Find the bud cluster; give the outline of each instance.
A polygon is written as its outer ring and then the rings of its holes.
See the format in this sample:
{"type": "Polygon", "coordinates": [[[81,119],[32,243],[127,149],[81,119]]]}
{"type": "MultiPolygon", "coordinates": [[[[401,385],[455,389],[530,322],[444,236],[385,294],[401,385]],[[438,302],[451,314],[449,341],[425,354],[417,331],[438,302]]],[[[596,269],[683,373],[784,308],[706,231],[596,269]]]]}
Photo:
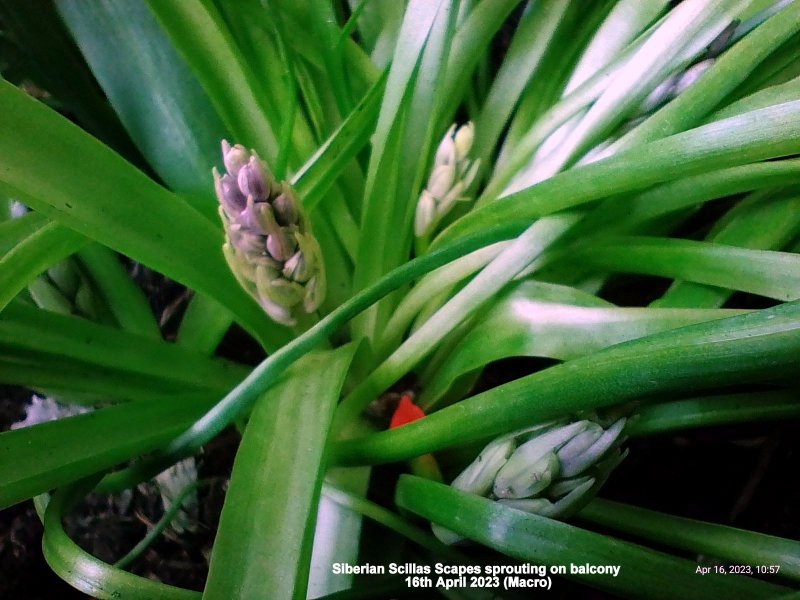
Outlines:
{"type": "Polygon", "coordinates": [[[227,237],[222,249],[230,267],[240,284],[253,296],[272,319],[286,325],[294,325],[300,309],[308,313],[315,311],[323,301],[325,292],[325,277],[320,248],[310,229],[310,225],[289,184],[275,180],[269,172],[265,164],[257,155],[238,144],[234,146],[223,140],[222,145],[223,161],[227,172],[221,176],[213,169],[216,194],[220,203],[220,213],[227,237]]]}
{"type": "Polygon", "coordinates": [[[39,277],[29,282],[28,287],[29,293],[36,304],[41,308],[55,312],[75,315],[90,319],[95,319],[99,311],[93,287],[73,257],[71,257],[51,267],[39,277]]]}
{"type": "MultiPolygon", "coordinates": [[[[552,518],[564,518],[576,511],[591,498],[623,457],[619,447],[625,423],[625,418],[616,421],[606,429],[594,421],[585,420],[569,423],[560,422],[541,425],[508,434],[489,443],[478,456],[450,485],[456,489],[489,498],[509,507],[552,518]]],[[[435,524],[432,530],[442,542],[450,544],[460,541],[462,537],[435,524]]]]}
{"type": "Polygon", "coordinates": [[[474,125],[470,122],[458,128],[452,125],[440,144],[435,155],[433,168],[426,187],[421,194],[417,204],[415,222],[415,236],[420,237],[429,236],[434,230],[443,217],[447,215],[457,201],[466,199],[465,194],[477,175],[479,160],[470,160],[469,155],[474,139],[474,125]]]}

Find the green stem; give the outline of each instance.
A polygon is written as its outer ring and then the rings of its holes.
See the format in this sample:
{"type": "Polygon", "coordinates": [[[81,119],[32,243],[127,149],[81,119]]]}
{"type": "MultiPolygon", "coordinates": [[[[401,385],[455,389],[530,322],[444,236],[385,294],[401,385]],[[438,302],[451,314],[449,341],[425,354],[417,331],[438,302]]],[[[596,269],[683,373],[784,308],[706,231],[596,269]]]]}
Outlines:
{"type": "Polygon", "coordinates": [[[656,435],[674,431],[734,423],[747,423],[759,421],[800,418],[800,403],[797,390],[774,391],[703,397],[652,405],[643,408],[636,419],[631,421],[626,428],[626,433],[633,437],[656,435]]]}
{"type": "Polygon", "coordinates": [[[415,259],[399,267],[382,278],[372,286],[357,294],[324,318],[308,331],[267,358],[208,412],[183,434],[174,440],[166,449],[152,457],[126,469],[109,475],[101,482],[100,489],[106,491],[124,489],[151,477],[178,460],[193,453],[217,435],[236,418],[246,412],[260,395],[274,383],[280,373],[302,356],[326,340],[349,320],[397,288],[422,275],[482,247],[508,238],[508,230],[503,227],[495,227],[468,237],[431,254],[415,259]]]}
{"type": "Polygon", "coordinates": [[[578,517],[583,520],[671,547],[692,553],[710,555],[746,569],[738,574],[751,575],[778,575],[800,582],[800,542],[717,524],[679,517],[641,508],[600,499],[595,499],[579,512],[578,517]],[[757,567],[779,567],[778,573],[758,572],[757,567]]]}
{"type": "Polygon", "coordinates": [[[168,510],[166,510],[160,519],[134,547],[113,565],[116,569],[124,569],[137,559],[161,534],[165,530],[181,509],[185,500],[201,486],[210,482],[201,480],[199,481],[194,481],[185,486],[177,496],[172,501],[168,510]]]}
{"type": "Polygon", "coordinates": [[[620,344],[590,355],[563,363],[490,390],[428,415],[424,418],[396,429],[336,443],[333,451],[338,465],[375,464],[398,461],[455,445],[477,441],[550,419],[666,392],[701,389],[787,376],[796,370],[800,348],[800,302],[791,302],[773,308],[677,329],[620,344]]]}

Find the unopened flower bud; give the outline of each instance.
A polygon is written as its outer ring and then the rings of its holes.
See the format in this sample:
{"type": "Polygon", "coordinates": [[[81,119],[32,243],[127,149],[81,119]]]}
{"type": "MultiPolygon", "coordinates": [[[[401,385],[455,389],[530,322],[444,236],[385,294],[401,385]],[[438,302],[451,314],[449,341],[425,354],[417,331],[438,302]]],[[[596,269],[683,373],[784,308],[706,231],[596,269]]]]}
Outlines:
{"type": "Polygon", "coordinates": [[[494,494],[499,498],[522,498],[531,496],[546,487],[541,485],[543,477],[548,477],[547,486],[552,478],[552,470],[558,470],[558,464],[555,452],[575,436],[585,430],[588,424],[587,420],[558,427],[533,438],[520,446],[512,455],[496,477],[494,487],[494,494]]]}
{"type": "Polygon", "coordinates": [[[482,496],[488,494],[491,490],[496,476],[514,450],[516,445],[513,438],[500,438],[486,446],[476,459],[460,474],[453,481],[451,485],[457,489],[482,496]]]}
{"type": "MultiPolygon", "coordinates": [[[[480,454],[451,484],[455,489],[490,498],[507,507],[551,518],[565,518],[577,511],[591,499],[625,455],[618,448],[626,420],[620,419],[606,429],[594,421],[584,420],[570,423],[551,422],[507,434],[489,443],[480,454]]],[[[433,533],[444,543],[451,544],[462,540],[461,535],[434,524],[433,533]]]]}
{"type": "Polygon", "coordinates": [[[434,159],[434,164],[426,188],[422,191],[418,200],[415,219],[415,236],[420,237],[430,235],[441,220],[458,200],[466,200],[465,194],[477,174],[478,161],[472,161],[469,157],[474,137],[474,125],[470,122],[461,127],[451,126],[438,147],[434,159]]]}
{"type": "Polygon", "coordinates": [[[231,146],[226,140],[222,140],[222,144],[223,163],[228,174],[235,179],[238,175],[240,169],[249,162],[250,154],[245,148],[240,145],[231,146]]]}
{"type": "Polygon", "coordinates": [[[214,169],[215,188],[220,205],[220,214],[225,228],[226,236],[223,252],[230,267],[242,287],[255,298],[270,317],[284,325],[294,325],[298,311],[312,312],[318,309],[324,299],[325,281],[321,252],[292,189],[285,183],[275,181],[265,165],[256,154],[238,145],[232,146],[226,141],[222,141],[223,161],[228,172],[221,175],[214,169]]]}

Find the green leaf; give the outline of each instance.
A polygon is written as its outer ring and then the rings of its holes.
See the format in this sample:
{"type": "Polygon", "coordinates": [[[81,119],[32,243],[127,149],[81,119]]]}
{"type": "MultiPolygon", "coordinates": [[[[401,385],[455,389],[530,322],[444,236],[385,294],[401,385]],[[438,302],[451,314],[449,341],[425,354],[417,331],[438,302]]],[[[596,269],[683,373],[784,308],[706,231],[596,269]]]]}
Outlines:
{"type": "Polygon", "coordinates": [[[658,0],[644,3],[637,0],[619,0],[613,7],[607,16],[597,29],[573,70],[563,93],[567,94],[613,61],[631,43],[668,8],[669,3],[665,0],[658,0]]]}
{"type": "Polygon", "coordinates": [[[546,420],[649,396],[656,393],[697,390],[788,376],[796,371],[800,346],[800,302],[792,302],[768,309],[664,332],[617,345],[587,356],[566,362],[485,392],[433,413],[418,421],[396,429],[336,444],[337,464],[374,464],[404,459],[526,427],[546,420]]]}
{"type": "Polygon", "coordinates": [[[332,135],[294,175],[292,183],[301,198],[306,209],[312,211],[324,200],[326,192],[335,182],[346,165],[367,144],[378,114],[386,80],[385,71],[338,129],[332,135]]]}
{"type": "MultiPolygon", "coordinates": [[[[795,194],[772,196],[768,193],[756,194],[738,204],[725,215],[715,226],[714,231],[706,238],[716,243],[748,248],[769,250],[782,248],[792,240],[800,231],[800,223],[792,217],[800,213],[800,197],[795,194]]],[[[715,307],[722,306],[732,294],[732,290],[685,281],[676,281],[661,298],[655,301],[652,305],[662,307],[679,307],[686,306],[715,307]]]]}
{"type": "Polygon", "coordinates": [[[628,340],[687,325],[735,315],[738,311],[712,310],[619,308],[576,290],[530,281],[515,286],[498,299],[493,307],[480,317],[439,366],[422,381],[423,391],[418,402],[427,409],[433,405],[458,378],[482,367],[492,361],[514,356],[531,356],[570,360],[628,340]],[[489,339],[494,340],[490,345],[485,342],[489,339]]]}
{"type": "Polygon", "coordinates": [[[451,120],[472,82],[472,76],[480,60],[486,57],[493,38],[505,21],[521,0],[501,0],[488,3],[476,3],[469,12],[464,21],[458,27],[453,39],[440,95],[446,100],[441,116],[447,120],[451,120]]]}
{"type": "Polygon", "coordinates": [[[328,430],[344,379],[356,347],[351,345],[335,351],[310,354],[299,361],[282,376],[280,381],[259,400],[252,413],[238,451],[211,558],[209,574],[203,597],[209,599],[305,599],[317,505],[325,468],[324,454],[328,430]]]}
{"type": "Polygon", "coordinates": [[[101,0],[88,4],[79,0],[66,0],[55,4],[116,112],[139,149],[159,176],[175,191],[189,192],[201,195],[196,206],[207,216],[216,220],[216,207],[210,182],[210,168],[219,161],[219,142],[227,133],[221,121],[202,89],[169,41],[142,0],[101,0]]]}
{"type": "Polygon", "coordinates": [[[528,4],[515,31],[511,44],[495,77],[484,105],[476,120],[474,153],[487,166],[493,149],[526,86],[536,70],[565,14],[570,4],[564,0],[555,2],[533,2],[528,4]]]}
{"type": "Polygon", "coordinates": [[[105,489],[119,489],[118,485],[126,484],[130,481],[141,481],[158,473],[181,458],[192,454],[218,434],[235,419],[245,414],[283,371],[301,357],[319,345],[327,342],[351,319],[383,297],[414,279],[477,249],[503,239],[509,234],[504,227],[495,227],[455,243],[445,248],[415,259],[389,273],[367,289],[355,295],[322,319],[318,323],[267,358],[188,430],[155,456],[134,466],[127,472],[106,483],[105,489]]]}
{"type": "Polygon", "coordinates": [[[4,255],[8,252],[15,246],[39,230],[48,223],[48,219],[44,215],[30,211],[17,218],[10,219],[0,222],[0,254],[4,255]]]}
{"type": "Polygon", "coordinates": [[[122,329],[134,333],[160,339],[161,332],[145,295],[124,269],[115,253],[98,244],[92,244],[80,251],[78,257],[88,272],[96,289],[107,305],[122,329]]]}
{"type": "Polygon", "coordinates": [[[486,247],[453,261],[420,279],[408,292],[398,306],[383,331],[381,341],[376,350],[376,355],[382,358],[388,356],[400,343],[413,320],[421,316],[421,312],[432,299],[447,293],[458,283],[481,269],[499,255],[502,250],[508,246],[510,242],[501,242],[486,247]]]}
{"type": "Polygon", "coordinates": [[[714,286],[757,294],[783,301],[800,298],[800,255],[789,253],[746,249],[716,243],[666,238],[630,237],[612,237],[594,240],[591,245],[577,245],[568,251],[570,261],[604,271],[636,273],[687,280],[714,286]]]}
{"type": "Polygon", "coordinates": [[[722,54],[701,78],[671,102],[614,144],[614,149],[631,147],[676,133],[697,125],[712,110],[740,83],[744,81],[772,51],[800,30],[800,5],[791,3],[728,50],[722,54]]]}
{"type": "Polygon", "coordinates": [[[453,329],[487,305],[506,284],[525,271],[538,256],[561,235],[576,222],[578,216],[573,211],[551,216],[536,222],[507,246],[462,289],[451,298],[406,339],[398,348],[353,389],[345,399],[337,412],[337,427],[356,418],[367,405],[432,353],[435,348],[453,329]]]}
{"type": "Polygon", "coordinates": [[[209,358],[178,345],[90,322],[84,319],[40,310],[18,302],[9,306],[0,317],[0,351],[22,354],[26,353],[70,359],[93,366],[128,372],[144,378],[155,378],[196,389],[205,389],[218,393],[225,393],[247,374],[248,369],[233,362],[209,358]]]}
{"type": "Polygon", "coordinates": [[[162,600],[200,600],[200,593],[165,584],[118,569],[92,556],[72,541],[64,530],[62,520],[66,511],[79,500],[81,495],[89,491],[92,481],[80,483],[73,487],[58,490],[48,504],[41,496],[36,499],[37,509],[43,517],[44,533],[42,544],[43,552],[49,566],[56,574],[76,589],[98,599],[105,600],[151,600],[155,598],[162,600]]]}
{"type": "MultiPolygon", "coordinates": [[[[366,186],[362,230],[369,233],[360,237],[354,278],[355,289],[363,289],[389,271],[407,260],[411,243],[411,227],[416,195],[424,172],[428,167],[427,158],[431,152],[434,134],[438,134],[436,86],[445,69],[448,44],[453,32],[456,8],[451,0],[412,0],[407,8],[389,75],[373,140],[366,186]]],[[[384,302],[369,310],[354,323],[360,334],[370,338],[381,328],[391,308],[391,302],[384,302]]]]}
{"type": "Polygon", "coordinates": [[[243,324],[270,346],[277,346],[288,338],[285,330],[272,324],[257,305],[238,285],[227,267],[220,248],[222,237],[221,227],[212,224],[178,197],[155,183],[111,151],[55,113],[7,83],[0,81],[0,186],[13,196],[61,223],[130,257],[196,290],[207,294],[230,309],[243,324]]]}
{"type": "Polygon", "coordinates": [[[622,152],[600,161],[573,169],[472,211],[453,224],[438,237],[434,245],[491,225],[518,223],[520,232],[538,217],[613,195],[646,188],[654,184],[725,168],[793,154],[800,152],[800,100],[746,113],[700,127],[622,152]]]}
{"type": "Polygon", "coordinates": [[[75,252],[89,242],[84,236],[55,222],[48,222],[20,241],[0,258],[0,312],[4,309],[13,298],[30,282],[49,268],[75,252]]]}
{"type": "Polygon", "coordinates": [[[57,392],[60,400],[99,403],[106,403],[127,400],[145,400],[174,395],[178,395],[206,400],[211,396],[218,397],[216,393],[182,383],[155,378],[145,378],[134,372],[104,367],[70,359],[54,354],[43,354],[14,348],[12,354],[4,351],[0,356],[0,382],[31,388],[46,394],[57,392]]]}
{"type": "Polygon", "coordinates": [[[225,124],[239,143],[256,150],[267,163],[274,167],[278,155],[277,124],[270,121],[270,116],[254,93],[255,86],[250,83],[256,79],[235,43],[221,16],[210,3],[199,0],[146,0],[147,4],[169,37],[172,43],[192,70],[225,124]]]}
{"type": "Polygon", "coordinates": [[[646,436],[680,430],[736,423],[748,423],[762,421],[790,419],[800,417],[800,404],[797,390],[775,391],[709,396],[656,404],[643,407],[638,413],[635,419],[631,419],[626,427],[625,433],[633,437],[646,436]]]}
{"type": "Polygon", "coordinates": [[[31,497],[88,475],[109,469],[133,457],[154,450],[184,429],[199,415],[206,405],[175,396],[170,398],[121,405],[25,428],[0,433],[0,507],[4,508],[31,497]]]}
{"type": "Polygon", "coordinates": [[[752,110],[756,110],[770,106],[792,101],[800,95],[800,75],[782,84],[772,86],[754,93],[728,105],[710,115],[705,122],[710,122],[727,118],[741,114],[752,110]]]}
{"type": "Polygon", "coordinates": [[[188,304],[180,325],[176,340],[177,344],[203,354],[212,354],[232,324],[233,320],[232,316],[223,306],[211,299],[201,294],[194,294],[188,304]]]}
{"type": "Polygon", "coordinates": [[[395,499],[398,505],[457,533],[519,560],[537,565],[566,566],[565,576],[623,597],[671,600],[675,598],[716,600],[720,598],[777,598],[791,591],[780,586],[739,576],[710,574],[697,576],[697,563],[664,554],[554,520],[503,506],[491,500],[458,491],[448,486],[404,474],[399,481],[395,499]],[[618,575],[576,575],[571,572],[571,565],[587,565],[619,565],[618,575]]]}
{"type": "Polygon", "coordinates": [[[641,508],[600,499],[595,499],[580,511],[578,518],[617,531],[633,535],[637,537],[696,555],[712,556],[733,565],[741,565],[756,576],[756,566],[777,565],[780,569],[777,575],[800,582],[800,542],[717,524],[679,517],[641,508]]]}
{"type": "Polygon", "coordinates": [[[140,159],[94,77],[68,32],[58,13],[60,3],[55,3],[49,0],[32,0],[20,5],[12,0],[4,0],[0,5],[0,18],[4,35],[25,57],[25,63],[18,72],[25,80],[31,80],[51,96],[50,101],[54,101],[76,116],[78,122],[94,135],[133,160],[140,159]]]}
{"type": "Polygon", "coordinates": [[[382,67],[391,62],[397,39],[403,20],[403,14],[408,2],[374,2],[370,0],[360,0],[356,6],[356,0],[348,0],[353,12],[364,49],[369,52],[374,63],[382,67]]]}
{"type": "Polygon", "coordinates": [[[645,225],[663,217],[680,211],[699,207],[705,202],[759,189],[800,183],[800,159],[786,159],[786,160],[768,161],[713,171],[656,185],[638,194],[615,196],[601,202],[587,213],[585,217],[561,239],[579,240],[591,236],[613,233],[637,233],[645,225]]]}
{"type": "Polygon", "coordinates": [[[518,190],[534,182],[555,174],[602,140],[627,119],[634,116],[634,112],[647,97],[664,79],[690,62],[694,52],[701,52],[725,29],[744,3],[740,0],[710,0],[679,5],[669,12],[610,79],[606,88],[566,136],[535,168],[522,171],[512,184],[511,189],[518,190]]]}

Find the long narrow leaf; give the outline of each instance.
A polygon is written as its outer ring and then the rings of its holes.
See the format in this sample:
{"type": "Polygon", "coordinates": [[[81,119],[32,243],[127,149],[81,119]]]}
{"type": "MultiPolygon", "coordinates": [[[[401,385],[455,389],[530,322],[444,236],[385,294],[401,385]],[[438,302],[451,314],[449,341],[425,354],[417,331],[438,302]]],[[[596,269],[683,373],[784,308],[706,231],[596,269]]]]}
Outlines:
{"type": "Polygon", "coordinates": [[[202,89],[169,41],[142,0],[101,0],[90,4],[77,0],[66,0],[55,4],[116,112],[139,149],[159,176],[175,191],[197,193],[202,198],[200,207],[203,213],[215,219],[215,205],[208,181],[211,166],[218,161],[219,141],[227,135],[224,126],[202,89]]]}
{"type": "Polygon", "coordinates": [[[569,251],[570,259],[595,268],[612,272],[628,272],[682,279],[724,288],[744,291],[784,301],[800,298],[800,255],[789,253],[748,249],[708,242],[662,238],[622,237],[594,241],[591,248],[577,247],[569,251]]]}
{"type": "Polygon", "coordinates": [[[661,392],[708,389],[716,386],[788,376],[797,369],[800,344],[800,302],[793,302],[769,309],[681,328],[630,341],[556,366],[498,387],[431,414],[418,421],[393,430],[374,434],[361,439],[339,442],[336,449],[338,462],[346,464],[373,464],[409,458],[457,444],[474,441],[582,410],[615,404],[661,392]]]}
{"type": "Polygon", "coordinates": [[[800,581],[800,542],[717,524],[678,517],[654,511],[600,499],[595,499],[579,512],[579,518],[651,541],[696,554],[710,555],[737,565],[742,565],[741,571],[747,575],[773,574],[769,571],[757,572],[758,567],[778,566],[779,570],[776,575],[800,581]]]}
{"type": "Polygon", "coordinates": [[[108,469],[128,459],[155,449],[175,435],[203,410],[203,405],[176,397],[165,399],[121,405],[25,428],[0,433],[0,507],[5,507],[93,473],[108,469]]]}
{"type": "Polygon", "coordinates": [[[51,222],[46,224],[17,244],[0,258],[0,312],[31,281],[47,269],[78,250],[89,242],[84,236],[57,223],[51,222]]]}
{"type": "Polygon", "coordinates": [[[664,554],[554,520],[503,506],[490,500],[416,477],[403,475],[399,483],[396,495],[398,505],[458,533],[519,560],[537,565],[563,566],[567,577],[625,597],[670,600],[675,598],[716,600],[720,598],[756,599],[780,597],[791,590],[773,584],[734,575],[712,575],[698,576],[696,563],[664,554]],[[587,565],[618,565],[619,571],[614,577],[600,574],[575,576],[572,565],[587,565]]]}
{"type": "Polygon", "coordinates": [[[797,389],[710,396],[655,404],[643,407],[626,427],[626,434],[635,437],[647,436],[674,431],[735,423],[745,423],[796,418],[800,415],[800,403],[797,389]]]}
{"type": "Polygon", "coordinates": [[[468,213],[441,234],[434,243],[441,243],[493,224],[520,223],[520,232],[538,217],[609,196],[648,187],[653,184],[706,172],[793,154],[800,152],[800,100],[747,113],[674,135],[615,155],[601,161],[573,169],[468,213]]]}
{"type": "Polygon", "coordinates": [[[580,305],[572,302],[579,299],[569,293],[569,288],[550,288],[534,282],[526,282],[499,299],[492,309],[479,319],[425,384],[420,402],[428,406],[435,402],[456,379],[497,360],[514,356],[532,356],[568,360],[592,353],[612,345],[662,331],[687,325],[735,315],[738,311],[718,310],[657,309],[607,307],[602,301],[580,305]],[[487,339],[496,340],[491,344],[486,344],[487,339]],[[557,297],[560,293],[562,302],[557,297]]]}
{"type": "Polygon", "coordinates": [[[98,324],[79,318],[36,309],[17,302],[9,306],[0,317],[0,349],[15,352],[34,352],[72,359],[91,365],[127,371],[146,377],[153,377],[197,387],[207,388],[224,393],[248,373],[246,368],[231,362],[208,358],[177,345],[98,324]]]}
{"type": "Polygon", "coordinates": [[[221,228],[213,225],[179,198],[155,183],[111,151],[55,113],[7,83],[0,81],[0,166],[0,186],[29,205],[67,226],[214,298],[229,308],[246,327],[260,336],[270,345],[276,345],[287,339],[284,331],[271,324],[256,304],[236,283],[223,258],[220,247],[222,240],[221,228]]]}
{"type": "Polygon", "coordinates": [[[254,86],[249,84],[255,77],[239,52],[229,32],[224,26],[222,19],[211,4],[197,0],[147,0],[147,4],[166,32],[174,46],[187,62],[221,117],[238,142],[255,149],[273,167],[278,155],[277,128],[254,93],[254,86]]]}
{"type": "Polygon", "coordinates": [[[335,351],[307,355],[284,374],[280,382],[260,399],[251,416],[237,455],[211,558],[209,577],[202,597],[210,600],[305,599],[317,505],[325,467],[324,453],[329,425],[356,346],[347,346],[335,351]]]}

